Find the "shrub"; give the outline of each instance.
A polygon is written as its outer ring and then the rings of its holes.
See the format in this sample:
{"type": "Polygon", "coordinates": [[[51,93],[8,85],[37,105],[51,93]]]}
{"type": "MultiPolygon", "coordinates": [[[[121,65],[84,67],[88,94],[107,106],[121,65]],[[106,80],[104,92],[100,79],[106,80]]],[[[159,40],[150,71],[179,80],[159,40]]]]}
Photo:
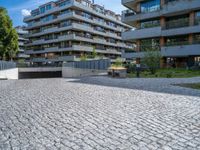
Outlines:
{"type": "Polygon", "coordinates": [[[167,78],[172,78],[172,72],[168,72],[166,75],[167,78]]]}

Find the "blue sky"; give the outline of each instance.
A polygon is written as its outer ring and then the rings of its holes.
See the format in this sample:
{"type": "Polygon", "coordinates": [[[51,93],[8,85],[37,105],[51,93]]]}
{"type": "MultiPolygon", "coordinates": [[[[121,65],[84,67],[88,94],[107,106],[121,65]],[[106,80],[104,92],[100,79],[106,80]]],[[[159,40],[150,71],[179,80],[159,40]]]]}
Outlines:
{"type": "MultiPolygon", "coordinates": [[[[23,25],[23,15],[26,15],[28,11],[26,10],[31,10],[36,8],[40,5],[50,1],[53,1],[51,0],[0,0],[0,5],[1,7],[5,7],[7,9],[10,16],[13,21],[14,26],[21,25],[23,25]]],[[[121,15],[121,11],[125,9],[121,4],[121,0],[95,0],[95,3],[102,5],[104,5],[106,9],[109,9],[117,13],[120,13],[121,15]]]]}

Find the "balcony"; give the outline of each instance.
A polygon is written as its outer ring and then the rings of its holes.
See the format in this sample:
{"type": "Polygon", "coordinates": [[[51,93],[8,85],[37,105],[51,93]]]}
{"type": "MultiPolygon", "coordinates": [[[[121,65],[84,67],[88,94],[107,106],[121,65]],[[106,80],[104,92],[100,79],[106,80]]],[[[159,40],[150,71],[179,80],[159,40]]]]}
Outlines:
{"type": "Polygon", "coordinates": [[[54,52],[58,51],[58,47],[52,47],[48,48],[44,48],[46,49],[43,51],[48,52],[54,52]]]}
{"type": "Polygon", "coordinates": [[[45,62],[47,60],[44,58],[33,58],[32,57],[31,62],[45,62]]]}
{"type": "Polygon", "coordinates": [[[145,38],[157,37],[161,36],[161,27],[155,27],[151,28],[147,28],[141,29],[132,30],[122,33],[122,39],[125,40],[133,40],[145,38]]]}
{"type": "Polygon", "coordinates": [[[200,56],[200,44],[190,44],[192,45],[187,45],[171,46],[166,46],[161,48],[161,54],[166,57],[184,57],[193,56],[195,55],[200,56]]]}
{"type": "Polygon", "coordinates": [[[180,27],[176,26],[176,28],[171,28],[163,29],[161,34],[162,36],[166,36],[181,35],[195,33],[199,33],[200,29],[199,31],[200,28],[200,24],[199,24],[192,26],[186,26],[182,27],[183,25],[182,26],[180,21],[179,26],[180,27]]]}
{"type": "Polygon", "coordinates": [[[60,12],[58,11],[64,10],[72,6],[72,5],[73,4],[71,0],[68,4],[67,2],[67,5],[60,7],[55,7],[50,10],[49,10],[44,13],[34,16],[29,16],[24,18],[24,22],[28,22],[32,20],[40,18],[46,16],[55,12],[60,12]]]}
{"type": "MultiPolygon", "coordinates": [[[[200,1],[198,0],[178,0],[176,1],[167,3],[159,10],[152,12],[144,13],[140,13],[129,15],[123,14],[122,16],[122,20],[125,24],[126,23],[130,25],[133,25],[136,21],[141,20],[149,19],[154,18],[161,16],[166,16],[180,12],[180,14],[183,14],[184,12],[188,12],[188,11],[200,9],[200,1]]],[[[129,1],[132,2],[137,2],[137,0],[122,0],[123,3],[123,1],[128,4],[129,1]]]]}
{"type": "Polygon", "coordinates": [[[127,7],[131,7],[131,8],[135,7],[135,5],[139,2],[143,0],[121,0],[123,5],[127,7]]]}
{"type": "Polygon", "coordinates": [[[30,26],[27,27],[27,29],[31,29],[37,27],[46,25],[58,22],[69,18],[73,17],[74,13],[73,12],[69,12],[69,13],[61,15],[55,16],[54,19],[50,20],[45,22],[41,21],[34,23],[30,26]]]}

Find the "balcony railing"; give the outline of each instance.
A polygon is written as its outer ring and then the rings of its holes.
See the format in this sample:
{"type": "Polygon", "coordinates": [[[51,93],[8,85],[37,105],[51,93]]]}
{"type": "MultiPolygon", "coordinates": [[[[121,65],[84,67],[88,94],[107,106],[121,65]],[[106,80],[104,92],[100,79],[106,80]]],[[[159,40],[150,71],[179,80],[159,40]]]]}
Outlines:
{"type": "Polygon", "coordinates": [[[155,46],[149,45],[141,45],[143,46],[139,46],[139,48],[140,52],[153,51],[159,51],[160,49],[160,45],[153,45],[155,46]]]}
{"type": "Polygon", "coordinates": [[[164,45],[166,46],[175,46],[188,45],[190,44],[189,41],[181,41],[177,42],[169,42],[164,45]]]}
{"type": "Polygon", "coordinates": [[[166,22],[166,26],[162,28],[164,29],[168,29],[177,28],[189,26],[189,18],[183,18],[185,19],[180,19],[166,22]]]}
{"type": "Polygon", "coordinates": [[[136,14],[137,13],[133,11],[128,9],[129,10],[126,10],[122,11],[122,15],[124,15],[126,17],[132,16],[136,14]]]}

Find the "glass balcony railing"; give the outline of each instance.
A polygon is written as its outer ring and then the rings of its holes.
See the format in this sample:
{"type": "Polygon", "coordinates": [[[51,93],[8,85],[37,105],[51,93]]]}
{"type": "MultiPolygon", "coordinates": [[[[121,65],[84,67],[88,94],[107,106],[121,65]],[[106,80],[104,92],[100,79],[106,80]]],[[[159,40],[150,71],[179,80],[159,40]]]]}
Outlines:
{"type": "Polygon", "coordinates": [[[153,51],[159,51],[160,49],[160,45],[141,45],[143,46],[139,46],[139,48],[140,52],[153,51]]]}
{"type": "Polygon", "coordinates": [[[200,25],[200,17],[199,19],[195,19],[194,24],[196,25],[200,25]]]}
{"type": "Polygon", "coordinates": [[[188,45],[190,44],[189,41],[181,41],[177,42],[169,42],[164,45],[166,46],[175,46],[188,45]]]}
{"type": "Polygon", "coordinates": [[[183,18],[185,19],[180,19],[166,22],[166,26],[162,28],[164,29],[168,29],[177,28],[189,26],[189,18],[183,18]]]}
{"type": "Polygon", "coordinates": [[[128,9],[129,10],[126,10],[122,11],[122,15],[124,15],[126,17],[132,16],[136,14],[137,13],[133,11],[128,9]]]}

